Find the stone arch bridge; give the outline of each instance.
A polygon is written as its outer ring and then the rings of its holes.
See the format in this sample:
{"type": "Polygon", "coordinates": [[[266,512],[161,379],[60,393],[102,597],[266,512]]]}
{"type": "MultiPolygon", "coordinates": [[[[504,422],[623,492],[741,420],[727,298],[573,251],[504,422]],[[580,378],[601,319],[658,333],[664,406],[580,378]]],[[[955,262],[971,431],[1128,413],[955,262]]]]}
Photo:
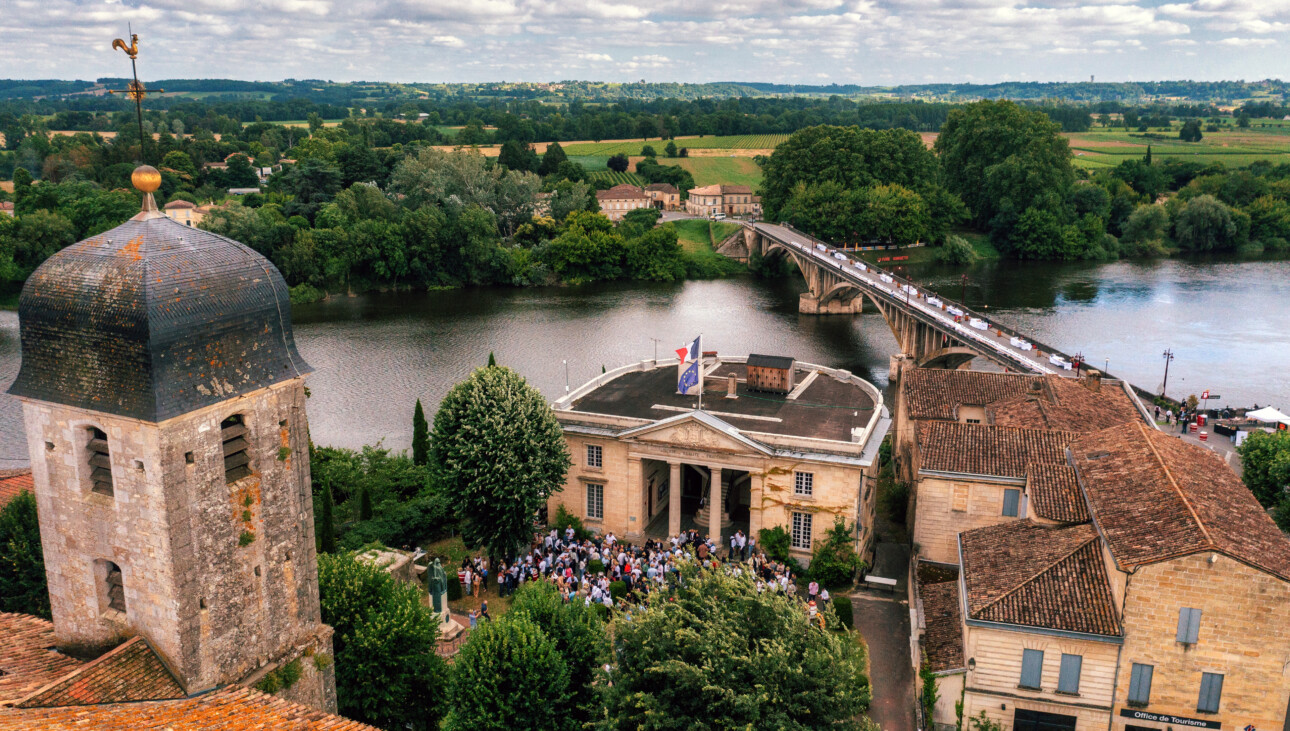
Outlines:
{"type": "MultiPolygon", "coordinates": [[[[800,296],[799,310],[808,314],[856,314],[864,311],[866,301],[882,315],[904,354],[921,367],[957,368],[979,355],[1016,371],[1075,377],[1081,370],[1073,366],[1071,357],[970,310],[958,303],[942,298],[884,270],[855,259],[821,241],[785,225],[750,222],[719,245],[718,253],[743,261],[783,257],[793,262],[806,280],[809,289],[800,296]]],[[[1083,368],[1084,375],[1094,370],[1083,368]]]]}

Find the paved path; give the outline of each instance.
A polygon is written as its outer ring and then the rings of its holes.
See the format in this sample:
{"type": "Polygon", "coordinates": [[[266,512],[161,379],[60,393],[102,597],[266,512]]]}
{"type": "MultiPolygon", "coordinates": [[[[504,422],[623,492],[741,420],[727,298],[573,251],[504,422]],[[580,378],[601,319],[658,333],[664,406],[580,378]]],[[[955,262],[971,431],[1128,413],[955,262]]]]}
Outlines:
{"type": "Polygon", "coordinates": [[[910,620],[907,602],[864,593],[852,594],[854,627],[862,634],[869,648],[870,669],[873,697],[868,716],[886,731],[915,731],[915,679],[910,657],[910,620]]]}
{"type": "Polygon", "coordinates": [[[1019,369],[1038,374],[1057,374],[1073,378],[1076,374],[1065,360],[1054,354],[1040,354],[1024,339],[999,336],[999,325],[957,303],[928,291],[923,291],[879,268],[854,259],[830,246],[799,231],[775,224],[758,223],[753,225],[759,233],[792,247],[817,265],[828,269],[872,296],[901,308],[988,357],[999,358],[1019,369]]]}

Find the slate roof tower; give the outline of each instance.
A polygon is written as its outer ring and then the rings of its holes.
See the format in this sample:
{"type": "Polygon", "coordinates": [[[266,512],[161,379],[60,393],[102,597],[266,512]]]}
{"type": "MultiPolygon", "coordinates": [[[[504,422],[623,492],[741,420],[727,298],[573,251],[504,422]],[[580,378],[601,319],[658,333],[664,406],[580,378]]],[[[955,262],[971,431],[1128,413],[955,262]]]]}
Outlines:
{"type": "MultiPolygon", "coordinates": [[[[24,361],[10,392],[22,400],[57,642],[63,649],[100,649],[135,634],[147,638],[188,694],[231,683],[252,682],[260,674],[305,655],[331,654],[331,629],[321,623],[314,538],[304,377],[311,370],[295,349],[286,282],[270,261],[238,242],[170,220],[158,211],[151,193],[161,184],[158,171],[143,165],[133,175],[134,186],[144,192],[143,210],[124,224],[59,251],[38,268],[25,284],[18,307],[24,361]]],[[[318,708],[335,711],[334,671],[329,663],[301,661],[305,676],[282,695],[318,708]]]]}

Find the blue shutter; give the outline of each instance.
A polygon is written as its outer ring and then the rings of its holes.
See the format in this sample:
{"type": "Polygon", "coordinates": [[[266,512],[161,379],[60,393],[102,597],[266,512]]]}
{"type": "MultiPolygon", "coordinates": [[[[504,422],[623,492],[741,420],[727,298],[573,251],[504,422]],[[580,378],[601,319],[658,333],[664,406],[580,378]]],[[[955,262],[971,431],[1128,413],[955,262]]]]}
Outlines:
{"type": "Polygon", "coordinates": [[[1075,694],[1079,689],[1079,682],[1082,665],[1082,656],[1062,653],[1058,687],[1059,692],[1075,694]]]}
{"type": "Polygon", "coordinates": [[[1044,653],[1038,650],[1024,649],[1021,676],[1019,685],[1025,688],[1039,689],[1042,685],[1042,669],[1044,653]]]}
{"type": "Polygon", "coordinates": [[[1223,674],[1203,673],[1197,710],[1204,712],[1217,712],[1220,704],[1223,681],[1223,674]]]}
{"type": "Polygon", "coordinates": [[[1151,685],[1153,670],[1153,666],[1134,663],[1132,667],[1128,701],[1133,703],[1148,704],[1150,697],[1151,685]]]}
{"type": "Polygon", "coordinates": [[[1183,607],[1180,611],[1176,638],[1178,642],[1189,644],[1197,644],[1202,611],[1199,609],[1183,607]]]}
{"type": "Polygon", "coordinates": [[[1004,493],[1003,516],[1010,517],[1018,517],[1020,491],[1015,489],[1005,489],[1004,493]]]}

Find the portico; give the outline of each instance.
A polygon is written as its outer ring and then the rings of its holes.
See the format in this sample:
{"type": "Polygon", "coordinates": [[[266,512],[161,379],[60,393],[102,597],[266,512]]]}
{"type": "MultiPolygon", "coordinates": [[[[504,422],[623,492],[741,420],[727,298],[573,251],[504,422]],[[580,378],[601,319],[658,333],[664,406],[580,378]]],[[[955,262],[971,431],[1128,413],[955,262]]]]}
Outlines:
{"type": "Polygon", "coordinates": [[[857,549],[866,556],[871,544],[876,451],[889,422],[877,389],[846,372],[801,364],[796,394],[754,393],[748,389],[743,359],[710,359],[704,363],[708,383],[722,386],[705,394],[705,411],[694,409],[696,398],[675,393],[676,362],[647,361],[608,372],[555,404],[574,462],[563,491],[553,496],[548,506],[552,514],[561,506],[582,519],[588,528],[638,541],[647,535],[665,537],[693,527],[703,535],[727,537],[738,529],[754,537],[760,529],[781,525],[792,534],[793,550],[805,561],[813,544],[839,517],[855,529],[857,549]]]}

